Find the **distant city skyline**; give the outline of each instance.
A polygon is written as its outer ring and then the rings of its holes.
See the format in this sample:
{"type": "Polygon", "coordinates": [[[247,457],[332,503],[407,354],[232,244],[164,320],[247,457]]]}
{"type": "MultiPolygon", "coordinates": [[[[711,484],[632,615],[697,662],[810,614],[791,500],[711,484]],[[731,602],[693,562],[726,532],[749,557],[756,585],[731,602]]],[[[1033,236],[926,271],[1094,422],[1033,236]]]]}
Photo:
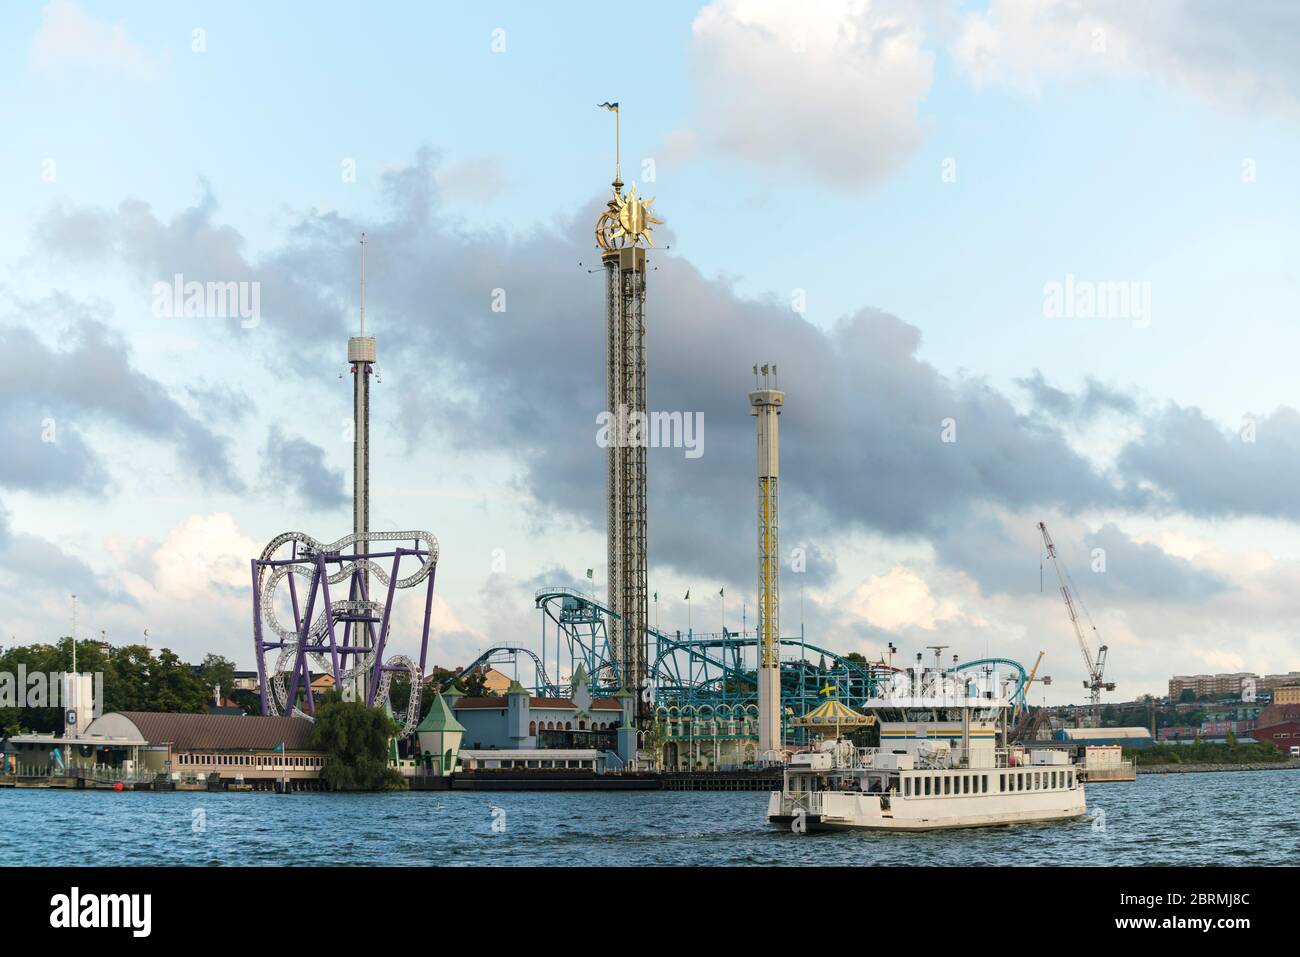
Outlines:
{"type": "MultiPolygon", "coordinates": [[[[1300,422],[1293,367],[1299,350],[1300,66],[1292,55],[1300,10],[1289,4],[947,2],[667,2],[618,21],[600,4],[318,5],[302,9],[194,2],[150,9],[54,0],[0,9],[0,117],[9,135],[0,159],[0,339],[11,362],[0,386],[0,579],[5,643],[49,642],[69,632],[75,591],[81,635],[169,648],[193,662],[211,651],[252,667],[249,563],[274,534],[295,528],[328,542],[350,531],[351,390],[343,357],[357,320],[357,239],[367,233],[366,329],[381,343],[371,398],[371,529],[429,529],[442,543],[429,661],[453,669],[492,644],[538,641],[534,589],[555,583],[604,589],[603,305],[593,227],[615,169],[608,101],[620,102],[623,179],[656,202],[647,319],[649,407],[692,425],[697,446],[648,449],[650,587],[662,626],[696,630],[755,624],[752,363],[776,361],[790,405],[781,422],[782,632],[869,658],[945,643],[963,657],[1044,658],[1034,703],[1084,702],[1082,659],[1035,530],[1045,520],[1109,651],[1107,702],[1163,693],[1171,675],[1300,670],[1300,422]],[[637,80],[610,80],[609,59],[638,63],[637,80]]],[[[394,652],[414,652],[420,601],[399,603],[394,652]]]]}

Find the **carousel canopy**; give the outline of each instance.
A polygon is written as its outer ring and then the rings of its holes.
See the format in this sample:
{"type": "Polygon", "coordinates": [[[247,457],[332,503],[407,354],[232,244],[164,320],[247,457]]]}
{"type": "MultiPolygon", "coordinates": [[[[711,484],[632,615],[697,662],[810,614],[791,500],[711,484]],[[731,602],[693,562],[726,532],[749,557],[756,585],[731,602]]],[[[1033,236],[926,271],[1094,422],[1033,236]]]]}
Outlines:
{"type": "Polygon", "coordinates": [[[859,727],[870,727],[876,723],[875,717],[860,714],[836,699],[830,699],[803,716],[794,718],[791,723],[796,727],[814,730],[829,730],[859,727]]]}

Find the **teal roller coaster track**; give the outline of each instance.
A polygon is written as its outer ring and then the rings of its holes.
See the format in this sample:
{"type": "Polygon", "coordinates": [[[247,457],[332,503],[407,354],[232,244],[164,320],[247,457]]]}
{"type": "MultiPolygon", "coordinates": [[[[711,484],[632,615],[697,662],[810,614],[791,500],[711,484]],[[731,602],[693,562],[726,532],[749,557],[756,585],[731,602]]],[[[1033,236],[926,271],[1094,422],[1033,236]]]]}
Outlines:
{"type": "MultiPolygon", "coordinates": [[[[754,633],[724,630],[720,633],[668,632],[650,627],[649,688],[639,692],[651,695],[657,710],[747,713],[754,709],[757,690],[757,643],[754,633]]],[[[596,687],[612,693],[626,683],[609,646],[607,624],[618,616],[593,596],[571,587],[540,589],[535,596],[536,607],[542,612],[541,656],[533,655],[536,695],[562,695],[569,690],[558,683],[559,675],[573,672],[581,661],[596,687]],[[545,671],[553,663],[552,679],[545,671]]],[[[780,639],[782,706],[788,715],[802,715],[832,694],[854,709],[883,694],[896,667],[849,658],[808,641],[803,636],[780,639]]],[[[1016,673],[1018,679],[1012,696],[1019,710],[1027,677],[1024,667],[1011,659],[989,658],[962,663],[956,670],[1005,667],[1016,673]]],[[[492,648],[480,661],[510,650],[492,648]]]]}

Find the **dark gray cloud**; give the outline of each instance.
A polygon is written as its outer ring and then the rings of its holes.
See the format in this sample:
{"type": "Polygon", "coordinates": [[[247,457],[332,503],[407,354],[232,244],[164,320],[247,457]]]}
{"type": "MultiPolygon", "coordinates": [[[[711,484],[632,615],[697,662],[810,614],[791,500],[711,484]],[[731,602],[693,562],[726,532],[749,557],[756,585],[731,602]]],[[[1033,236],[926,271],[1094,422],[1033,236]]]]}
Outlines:
{"type": "Polygon", "coordinates": [[[1088,535],[1085,543],[1087,564],[1079,564],[1080,569],[1087,569],[1089,582],[1097,584],[1096,592],[1118,599],[1199,603],[1232,587],[1228,581],[1217,574],[1198,568],[1186,559],[1169,554],[1153,543],[1137,543],[1110,521],[1088,535]],[[1105,569],[1097,560],[1097,549],[1102,549],[1105,569]]]}
{"type": "Polygon", "coordinates": [[[1067,392],[1049,384],[1041,371],[1036,368],[1031,376],[1017,379],[1016,383],[1028,391],[1037,409],[1058,419],[1088,423],[1107,411],[1129,416],[1136,415],[1139,409],[1136,399],[1131,396],[1110,387],[1090,376],[1086,378],[1083,391],[1078,394],[1067,392]]]}
{"type": "MultiPolygon", "coordinates": [[[[830,543],[845,531],[862,530],[945,542],[984,505],[1020,510],[1138,509],[1199,498],[1182,465],[1165,464],[1165,453],[1193,452],[1160,432],[1127,448],[1118,474],[1103,473],[1071,449],[1061,429],[1063,419],[1089,419],[1106,410],[1136,416],[1133,400],[1091,379],[1078,396],[1052,388],[1038,372],[1024,380],[1039,410],[1022,416],[1007,396],[980,379],[946,376],[919,358],[920,330],[896,317],[868,307],[823,330],[776,301],[748,300],[671,254],[652,250],[647,308],[648,392],[651,409],[703,415],[703,456],[691,459],[680,449],[650,450],[651,563],[706,580],[751,586],[754,575],[754,438],[747,400],[754,362],[777,362],[788,399],[782,418],[782,543],[812,549],[807,582],[825,582],[835,570],[830,543]],[[954,424],[956,442],[942,441],[947,420],[954,424]]],[[[385,177],[386,214],[374,223],[314,212],[303,214],[283,246],[255,263],[246,262],[239,234],[215,223],[212,196],[165,222],[135,202],[111,213],[59,210],[42,227],[50,243],[73,231],[67,219],[93,224],[65,254],[123,257],[146,277],[183,272],[226,279],[257,278],[263,286],[263,323],[253,331],[230,324],[230,335],[258,335],[261,353],[305,377],[323,380],[336,368],[355,302],[356,238],[368,233],[368,330],[377,334],[388,411],[376,424],[377,435],[393,430],[413,446],[435,441],[448,450],[508,451],[519,466],[519,484],[537,501],[535,524],[544,533],[555,515],[604,529],[604,451],[596,443],[597,417],[604,405],[603,305],[590,228],[601,202],[532,233],[469,232],[440,219],[433,152],[385,177]],[[87,235],[100,237],[88,252],[87,235]]],[[[337,500],[333,480],[302,494],[322,505],[337,500]]],[[[979,569],[982,557],[957,552],[963,567],[979,569]]]]}
{"type": "Polygon", "coordinates": [[[107,486],[109,479],[102,463],[84,441],[74,420],[62,415],[54,406],[28,397],[6,396],[0,414],[0,446],[6,451],[0,457],[0,486],[44,493],[67,491],[98,493],[107,486]]]}
{"type": "Polygon", "coordinates": [[[1117,465],[1130,482],[1147,482],[1159,490],[1160,500],[1166,507],[1202,517],[1261,516],[1300,519],[1300,500],[1295,493],[1300,484],[1300,412],[1284,406],[1269,414],[1244,418],[1236,431],[1225,430],[1194,407],[1182,408],[1171,404],[1146,419],[1142,438],[1126,444],[1119,453],[1117,465]]]}
{"type": "MultiPolygon", "coordinates": [[[[1076,583],[1076,589],[1085,601],[1094,598],[1106,601],[1200,602],[1233,587],[1229,581],[1153,544],[1136,542],[1111,521],[1095,530],[1076,535],[1063,531],[1049,515],[1046,520],[1063,567],[1076,583]]],[[[937,531],[932,538],[936,556],[941,563],[967,572],[985,593],[1025,596],[1042,592],[1053,595],[1058,588],[1055,570],[1047,559],[1035,519],[1025,517],[1022,524],[1008,525],[1019,520],[987,509],[979,509],[937,531]]]]}
{"type": "Polygon", "coordinates": [[[112,601],[134,605],[136,600],[116,587],[108,588],[87,563],[69,554],[53,542],[38,536],[12,530],[9,513],[0,502],[0,589],[5,589],[12,584],[20,594],[12,594],[5,600],[30,602],[33,589],[49,590],[65,596],[75,593],[85,601],[112,601]]]}
{"type": "Polygon", "coordinates": [[[95,429],[108,424],[173,446],[182,467],[196,475],[205,487],[237,490],[243,487],[228,458],[228,442],[184,410],[160,383],[132,365],[130,349],[120,335],[108,327],[93,308],[57,293],[39,302],[15,303],[13,308],[58,330],[56,347],[48,344],[26,325],[0,323],[0,349],[21,361],[11,361],[0,381],[0,435],[13,439],[12,452],[0,466],[0,485],[52,492],[73,489],[91,493],[102,492],[108,480],[105,468],[84,440],[95,429]]]}
{"type": "Polygon", "coordinates": [[[301,437],[288,435],[277,425],[272,424],[263,452],[262,476],[264,481],[276,487],[277,491],[290,493],[311,509],[324,510],[338,508],[348,504],[351,500],[344,490],[344,475],[342,470],[328,468],[325,450],[301,437]]]}

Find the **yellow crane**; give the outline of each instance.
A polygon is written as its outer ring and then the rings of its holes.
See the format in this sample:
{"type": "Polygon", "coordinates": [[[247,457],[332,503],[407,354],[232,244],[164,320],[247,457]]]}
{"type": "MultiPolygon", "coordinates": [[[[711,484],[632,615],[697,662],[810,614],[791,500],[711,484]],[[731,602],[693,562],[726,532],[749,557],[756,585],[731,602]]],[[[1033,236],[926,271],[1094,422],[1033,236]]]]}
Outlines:
{"type": "Polygon", "coordinates": [[[1027,706],[1029,692],[1034,680],[1037,671],[1045,654],[1045,651],[1040,651],[1036,661],[1029,674],[1024,689],[1024,699],[1027,706]]]}

